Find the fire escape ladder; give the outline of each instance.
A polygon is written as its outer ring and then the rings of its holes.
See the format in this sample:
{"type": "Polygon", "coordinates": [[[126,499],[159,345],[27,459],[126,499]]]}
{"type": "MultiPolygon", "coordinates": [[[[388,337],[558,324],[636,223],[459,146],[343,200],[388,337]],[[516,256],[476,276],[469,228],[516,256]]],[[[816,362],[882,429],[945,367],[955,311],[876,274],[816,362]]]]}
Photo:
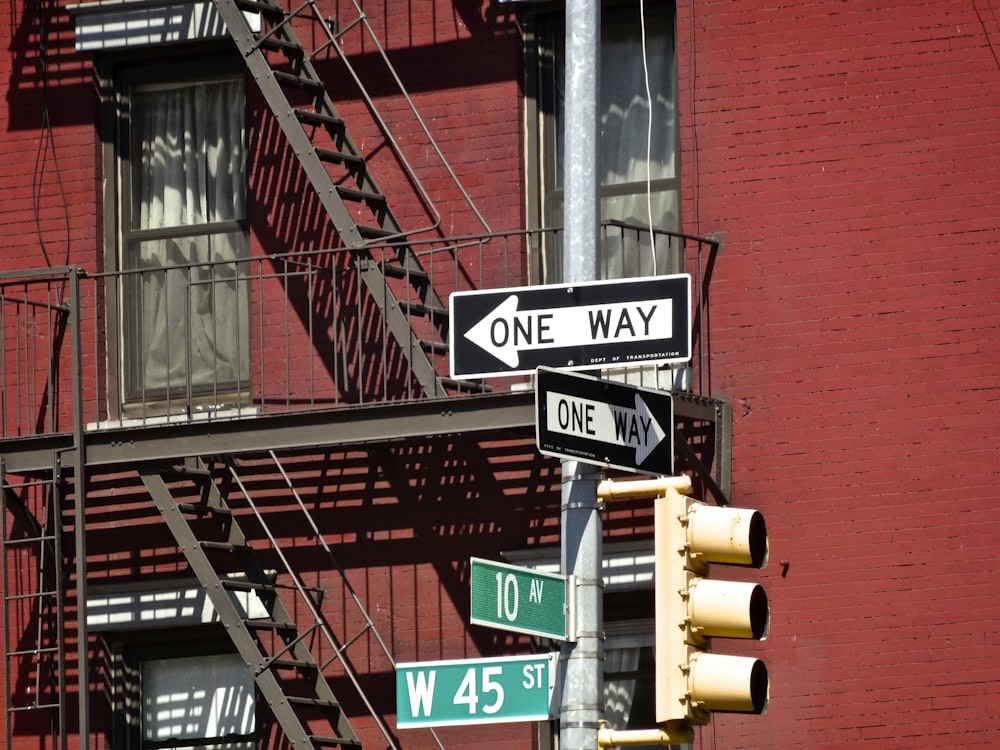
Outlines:
{"type": "Polygon", "coordinates": [[[314,623],[302,633],[284,603],[275,576],[263,568],[206,465],[199,459],[188,459],[181,465],[164,468],[151,465],[140,466],[139,475],[213,605],[220,620],[253,675],[262,698],[268,704],[292,748],[360,748],[360,743],[307,643],[316,627],[314,623]],[[201,492],[195,502],[187,502],[188,487],[171,489],[169,482],[192,480],[201,492]]]}
{"type": "Polygon", "coordinates": [[[439,375],[430,356],[447,353],[448,314],[416,252],[412,248],[369,171],[367,161],[353,141],[313,63],[314,56],[339,44],[313,0],[305,0],[290,13],[269,0],[213,0],[246,64],[346,248],[351,252],[357,271],[370,292],[386,324],[407,359],[417,381],[427,396],[444,396],[456,390],[484,390],[484,385],[455,380],[439,375]],[[308,52],[292,26],[299,23],[311,24],[309,37],[322,41],[316,49],[308,52]],[[392,250],[379,259],[372,252],[372,243],[392,243],[392,250]],[[262,31],[254,31],[247,17],[260,18],[262,31]]]}
{"type": "Polygon", "coordinates": [[[19,523],[22,533],[15,536],[10,532],[16,528],[3,521],[2,592],[3,599],[6,747],[13,747],[13,729],[17,713],[49,711],[52,747],[62,750],[67,747],[66,718],[66,682],[62,529],[62,477],[57,462],[54,470],[44,476],[11,480],[0,460],[0,501],[4,518],[10,513],[19,523]],[[21,641],[12,648],[11,633],[21,632],[21,641]],[[12,683],[14,676],[26,676],[25,682],[12,683]]]}
{"type": "MultiPolygon", "coordinates": [[[[326,640],[329,647],[340,667],[351,682],[372,718],[382,733],[389,749],[399,750],[396,740],[380,714],[367,697],[349,657],[349,650],[353,644],[360,644],[366,635],[370,636],[388,667],[395,671],[396,662],[386,642],[379,632],[371,616],[324,536],[316,520],[296,488],[291,476],[274,451],[269,451],[268,455],[279,473],[316,544],[321,548],[331,567],[337,571],[341,582],[345,606],[350,605],[361,620],[360,629],[348,634],[339,642],[327,626],[313,599],[306,596],[305,601],[316,621],[319,631],[326,640]]],[[[293,570],[264,514],[248,489],[235,464],[229,463],[228,469],[247,505],[251,509],[289,574],[299,587],[303,588],[300,578],[293,570]]],[[[445,747],[432,727],[428,729],[432,739],[441,750],[445,747]]]]}

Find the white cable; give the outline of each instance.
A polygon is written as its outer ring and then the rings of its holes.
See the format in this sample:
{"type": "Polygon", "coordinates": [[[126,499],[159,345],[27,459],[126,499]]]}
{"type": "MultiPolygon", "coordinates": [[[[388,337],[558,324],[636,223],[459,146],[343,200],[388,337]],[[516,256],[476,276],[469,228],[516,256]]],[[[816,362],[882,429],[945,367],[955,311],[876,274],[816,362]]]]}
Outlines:
{"type": "Polygon", "coordinates": [[[657,264],[656,249],[652,211],[651,192],[651,148],[653,121],[653,105],[647,56],[647,40],[644,5],[646,0],[639,0],[642,60],[645,90],[647,101],[647,128],[646,151],[646,192],[647,216],[649,225],[653,272],[653,276],[657,275],[657,264]]]}

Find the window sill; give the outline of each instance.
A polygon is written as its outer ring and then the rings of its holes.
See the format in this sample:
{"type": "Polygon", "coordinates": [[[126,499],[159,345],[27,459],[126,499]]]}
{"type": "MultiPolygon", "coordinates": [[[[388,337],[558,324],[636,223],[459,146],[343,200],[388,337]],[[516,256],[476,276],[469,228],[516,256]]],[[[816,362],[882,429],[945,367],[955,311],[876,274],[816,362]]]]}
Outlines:
{"type": "Polygon", "coordinates": [[[228,420],[246,417],[258,416],[261,412],[258,407],[241,407],[239,408],[222,408],[211,410],[206,409],[190,413],[179,413],[129,417],[105,420],[88,423],[86,427],[88,431],[174,424],[228,420]]]}

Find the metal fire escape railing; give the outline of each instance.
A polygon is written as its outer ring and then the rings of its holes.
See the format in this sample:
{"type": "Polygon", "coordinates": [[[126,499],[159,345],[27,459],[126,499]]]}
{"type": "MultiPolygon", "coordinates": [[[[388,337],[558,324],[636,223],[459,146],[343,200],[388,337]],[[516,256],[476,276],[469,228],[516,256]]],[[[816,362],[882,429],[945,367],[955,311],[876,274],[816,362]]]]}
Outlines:
{"type": "MultiPolygon", "coordinates": [[[[7,335],[0,343],[0,376],[5,384],[0,412],[0,441],[62,435],[56,446],[74,448],[74,431],[128,430],[204,421],[224,421],[423,400],[426,393],[410,388],[415,376],[376,305],[342,250],[333,249],[256,255],[237,261],[218,261],[87,274],[72,268],[0,273],[0,325],[7,335]],[[248,360],[240,382],[226,382],[220,374],[225,369],[206,359],[198,383],[192,381],[191,367],[172,372],[170,387],[161,393],[122,394],[125,368],[138,368],[132,377],[142,384],[147,378],[143,357],[133,356],[141,342],[128,338],[141,312],[123,290],[159,289],[167,277],[188,279],[210,300],[218,289],[240,286],[246,321],[231,332],[238,338],[216,354],[220,359],[235,350],[248,360]],[[68,292],[71,277],[80,289],[75,297],[68,292]]],[[[436,288],[446,292],[521,286],[530,280],[527,259],[542,246],[558,244],[560,232],[554,229],[407,242],[436,288]]],[[[670,244],[670,252],[692,259],[707,258],[692,269],[694,297],[692,378],[679,388],[702,398],[711,392],[707,289],[716,242],[658,231],[657,244],[670,244]]],[[[184,348],[198,329],[211,329],[211,311],[200,318],[188,313],[159,353],[163,361],[189,363],[184,348]]],[[[607,223],[601,233],[613,244],[648,242],[648,230],[607,223]]],[[[387,264],[399,251],[395,242],[365,247],[377,265],[387,264]]],[[[491,378],[493,395],[528,386],[527,377],[491,378]]],[[[428,353],[435,372],[448,370],[448,354],[428,353]]],[[[637,384],[649,387],[671,387],[662,370],[659,383],[644,379],[637,384]]],[[[186,290],[177,284],[177,302],[183,305],[186,290]]],[[[451,400],[478,395],[449,393],[451,400]]],[[[418,305],[415,295],[399,300],[418,305]]]]}
{"type": "MultiPolygon", "coordinates": [[[[223,506],[235,499],[266,527],[267,510],[260,508],[236,458],[269,452],[272,477],[288,476],[275,448],[289,452],[338,443],[358,418],[402,397],[440,413],[440,405],[416,395],[388,395],[388,370],[377,371],[384,347],[365,348],[372,326],[359,326],[353,337],[327,336],[328,350],[318,350],[317,341],[365,316],[356,283],[350,301],[342,293],[354,271],[328,262],[343,255],[333,251],[254,257],[239,262],[255,301],[249,328],[260,345],[245,342],[259,367],[235,404],[199,413],[181,396],[177,411],[143,412],[111,420],[121,394],[107,388],[111,340],[104,316],[126,272],[85,275],[76,267],[0,274],[0,323],[6,335],[0,343],[0,375],[5,385],[0,423],[0,458],[3,462],[4,507],[33,542],[3,536],[4,565],[17,560],[23,547],[60,583],[71,578],[61,565],[75,557],[77,643],[86,644],[87,551],[84,504],[87,476],[98,469],[142,464],[148,490],[180,540],[193,519],[210,520],[224,528],[229,516],[223,506]],[[181,474],[185,483],[215,494],[215,481],[226,475],[238,487],[202,512],[178,495],[173,468],[162,468],[167,456],[218,455],[220,448],[227,457],[208,485],[198,470],[181,474]],[[233,437],[245,421],[247,434],[220,447],[217,427],[207,438],[190,429],[204,420],[216,421],[233,437]],[[378,388],[359,403],[348,398],[356,381],[374,372],[378,388]],[[21,487],[50,493],[49,507],[24,505],[21,487]],[[74,543],[63,561],[55,546],[72,525],[74,543]],[[330,366],[344,344],[355,361],[330,366]],[[318,305],[313,302],[323,293],[335,295],[318,305]],[[311,432],[300,434],[300,424],[312,425],[311,432]],[[301,410],[310,421],[296,422],[301,410]],[[349,369],[353,380],[346,384],[343,376],[349,369]],[[287,310],[300,303],[299,315],[287,310]]],[[[678,441],[682,468],[708,478],[705,485],[722,503],[728,493],[728,404],[700,395],[709,386],[706,291],[718,242],[670,234],[664,239],[688,258],[709,257],[695,275],[696,392],[674,394],[683,441],[678,441]]],[[[554,240],[550,233],[517,232],[430,242],[418,251],[431,279],[449,289],[504,287],[525,282],[523,261],[530,249],[554,240]]],[[[53,652],[14,617],[7,624],[8,640],[20,630],[21,643],[6,652],[8,680],[24,672],[21,663],[35,655],[50,663],[37,671],[61,680],[44,702],[20,683],[7,685],[8,732],[18,723],[9,719],[35,703],[53,716],[53,733],[65,736],[66,650],[53,652]]],[[[252,571],[255,595],[269,597],[275,581],[248,557],[239,558],[237,539],[222,538],[223,547],[203,548],[200,579],[222,592],[249,591],[252,571]],[[240,566],[216,566],[219,556],[242,559],[240,566]]],[[[291,628],[279,610],[272,610],[268,631],[284,645],[263,656],[252,622],[236,628],[250,665],[320,672],[320,666],[343,671],[337,664],[299,654],[286,657],[281,649],[298,649],[296,637],[282,638],[291,628]]],[[[301,742],[351,745],[355,738],[339,725],[335,696],[317,679],[313,707],[325,710],[326,732],[311,726],[296,730],[301,742]]],[[[58,599],[53,615],[65,619],[65,593],[41,584],[17,593],[12,584],[23,579],[12,569],[4,569],[5,618],[28,602],[39,610],[58,599]]],[[[389,664],[392,660],[358,599],[362,637],[376,639],[389,664]]],[[[79,684],[80,735],[88,735],[89,693],[83,680],[79,684]]],[[[356,636],[340,634],[340,646],[326,638],[321,626],[305,625],[331,652],[350,645],[356,636]]],[[[488,410],[496,396],[453,396],[448,413],[464,400],[488,410]]],[[[524,378],[491,381],[496,390],[524,390],[524,378]]],[[[88,674],[88,649],[76,648],[76,674],[88,674]]],[[[302,504],[292,480],[285,478],[284,502],[302,504]]],[[[283,557],[278,537],[266,530],[254,539],[273,539],[271,556],[283,557]]],[[[309,591],[287,560],[292,589],[309,591]]],[[[638,229],[607,226],[604,231],[634,234],[638,229]]],[[[320,539],[308,512],[302,525],[320,539]]],[[[386,439],[381,426],[378,433],[365,432],[367,440],[386,439]]],[[[62,619],[42,635],[65,631],[62,619]]],[[[356,601],[356,594],[345,579],[345,597],[356,601]]],[[[243,623],[243,613],[231,610],[227,616],[243,623]]],[[[531,420],[522,416],[513,429],[523,429],[531,420]]],[[[58,639],[72,653],[72,637],[58,639]]],[[[412,424],[393,437],[412,435],[412,424]]],[[[332,569],[340,569],[328,548],[332,569]]],[[[281,693],[285,687],[270,669],[281,693]]],[[[296,612],[312,611],[299,602],[296,612]]],[[[483,428],[480,411],[475,429],[483,428]]],[[[338,675],[339,685],[352,680],[338,675]]]]}
{"type": "MultiPolygon", "coordinates": [[[[75,519],[83,519],[82,498],[85,494],[83,435],[83,395],[80,387],[70,388],[68,405],[61,401],[67,390],[60,387],[68,368],[70,383],[82,384],[80,272],[74,267],[4,273],[4,284],[0,289],[0,329],[8,339],[0,353],[0,377],[5,393],[32,394],[37,398],[3,399],[4,419],[10,408],[25,437],[57,430],[62,414],[72,426],[67,439],[51,449],[50,459],[33,473],[11,475],[0,457],[0,501],[4,515],[2,581],[4,627],[5,719],[8,747],[18,714],[48,712],[53,746],[59,750],[67,748],[67,664],[66,660],[64,540],[67,513],[75,513],[75,519]],[[8,531],[8,514],[19,522],[23,534],[15,536],[8,531]],[[11,649],[11,639],[19,624],[23,626],[21,644],[11,649]],[[72,484],[67,483],[64,470],[72,472],[72,484]],[[34,685],[22,683],[33,676],[34,685]]],[[[86,559],[83,524],[73,520],[78,604],[85,596],[86,559]]],[[[78,698],[80,735],[88,734],[89,698],[82,689],[78,698]]],[[[88,675],[88,648],[77,648],[77,675],[88,675]]],[[[85,626],[77,616],[77,642],[85,641],[85,626]]]]}

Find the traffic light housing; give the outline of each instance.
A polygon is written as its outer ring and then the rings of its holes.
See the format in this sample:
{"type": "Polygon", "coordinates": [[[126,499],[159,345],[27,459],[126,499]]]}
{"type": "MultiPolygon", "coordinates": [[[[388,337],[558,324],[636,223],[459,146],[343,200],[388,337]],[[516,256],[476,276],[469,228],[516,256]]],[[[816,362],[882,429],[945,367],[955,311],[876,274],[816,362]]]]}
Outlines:
{"type": "Polygon", "coordinates": [[[655,500],[656,654],[656,721],[677,736],[690,735],[692,725],[709,723],[713,711],[760,714],[766,709],[769,693],[767,666],[758,658],[711,654],[712,637],[765,639],[769,624],[769,605],[762,585],[709,579],[709,563],[764,567],[768,554],[768,541],[764,517],[756,510],[711,506],[697,501],[670,486],[655,500]]]}

